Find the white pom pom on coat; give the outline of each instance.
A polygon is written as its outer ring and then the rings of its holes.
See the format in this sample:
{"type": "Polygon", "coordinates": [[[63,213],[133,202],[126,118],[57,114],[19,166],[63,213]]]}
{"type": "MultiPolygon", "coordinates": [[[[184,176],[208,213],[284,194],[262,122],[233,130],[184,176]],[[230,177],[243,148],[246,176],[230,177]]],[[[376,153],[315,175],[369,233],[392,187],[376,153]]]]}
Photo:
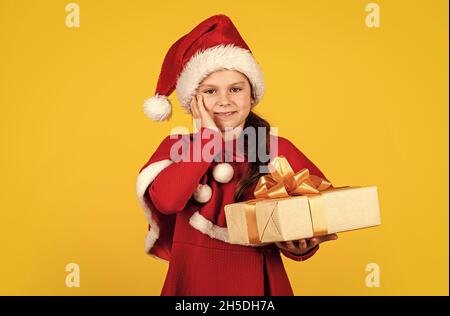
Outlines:
{"type": "Polygon", "coordinates": [[[227,183],[233,178],[234,172],[233,167],[228,163],[219,163],[214,167],[213,172],[213,176],[216,181],[222,183],[227,183]]]}
{"type": "Polygon", "coordinates": [[[193,194],[193,198],[198,202],[200,203],[204,203],[208,202],[211,198],[212,194],[212,190],[210,186],[207,184],[199,184],[193,194]]]}
{"type": "Polygon", "coordinates": [[[148,99],[144,102],[144,112],[146,116],[155,121],[162,121],[170,119],[172,112],[172,106],[170,102],[166,96],[156,94],[156,95],[148,99]]]}

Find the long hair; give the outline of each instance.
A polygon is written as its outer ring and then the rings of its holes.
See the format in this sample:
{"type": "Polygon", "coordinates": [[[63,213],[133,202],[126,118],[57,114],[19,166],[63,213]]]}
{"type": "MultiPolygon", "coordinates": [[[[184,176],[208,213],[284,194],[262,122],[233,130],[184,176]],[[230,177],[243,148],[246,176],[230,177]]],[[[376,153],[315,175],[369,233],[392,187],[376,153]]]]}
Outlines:
{"type": "MultiPolygon", "coordinates": [[[[241,198],[245,191],[247,189],[255,183],[262,175],[260,172],[260,166],[267,165],[269,161],[261,161],[258,152],[259,152],[258,148],[248,148],[248,139],[246,136],[244,139],[244,155],[248,156],[249,150],[257,151],[256,157],[256,161],[248,162],[249,166],[247,173],[238,183],[235,190],[234,197],[234,201],[237,202],[241,198]]],[[[245,121],[244,129],[247,127],[253,127],[256,133],[257,147],[265,146],[265,151],[267,155],[270,153],[270,124],[264,119],[252,111],[251,111],[245,121]],[[262,132],[265,133],[265,137],[258,134],[262,132]],[[263,140],[265,140],[265,144],[259,143],[263,140]],[[261,129],[257,127],[264,127],[261,129]]]]}

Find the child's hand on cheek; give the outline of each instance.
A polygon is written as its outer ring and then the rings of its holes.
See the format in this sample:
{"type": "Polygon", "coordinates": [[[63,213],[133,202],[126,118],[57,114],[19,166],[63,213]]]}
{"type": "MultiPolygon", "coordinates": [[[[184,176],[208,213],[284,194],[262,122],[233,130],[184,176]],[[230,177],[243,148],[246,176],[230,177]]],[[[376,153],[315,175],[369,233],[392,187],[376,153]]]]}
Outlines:
{"type": "Polygon", "coordinates": [[[191,107],[191,111],[196,123],[197,129],[200,129],[201,127],[214,129],[218,131],[220,131],[219,130],[213,119],[211,117],[207,111],[204,104],[203,96],[197,94],[192,98],[190,106],[191,107]]]}

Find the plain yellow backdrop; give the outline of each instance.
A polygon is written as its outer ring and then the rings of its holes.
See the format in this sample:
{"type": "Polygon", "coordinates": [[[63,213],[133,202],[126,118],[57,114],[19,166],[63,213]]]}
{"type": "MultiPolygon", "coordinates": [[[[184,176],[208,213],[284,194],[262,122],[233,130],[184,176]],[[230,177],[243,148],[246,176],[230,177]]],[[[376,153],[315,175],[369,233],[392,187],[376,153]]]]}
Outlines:
{"type": "Polygon", "coordinates": [[[367,1],[120,1],[80,0],[80,28],[69,28],[65,25],[67,1],[38,1],[0,0],[0,106],[1,148],[0,295],[159,295],[169,265],[145,255],[143,245],[147,225],[135,195],[135,180],[139,170],[162,139],[176,126],[191,126],[191,118],[181,110],[174,94],[170,97],[174,105],[174,115],[170,122],[156,123],[146,118],[142,110],[143,101],[154,93],[162,61],[170,45],[207,17],[221,12],[230,16],[263,68],[267,88],[265,98],[255,109],[308,156],[335,185],[378,185],[383,226],[340,234],[339,240],[323,244],[318,253],[305,263],[283,258],[295,295],[448,295],[448,1],[376,1],[380,7],[380,28],[370,28],[365,25],[367,1]],[[365,266],[374,262],[380,266],[380,288],[367,288],[365,266]],[[80,288],[66,287],[66,264],[74,262],[80,266],[80,288]]]}

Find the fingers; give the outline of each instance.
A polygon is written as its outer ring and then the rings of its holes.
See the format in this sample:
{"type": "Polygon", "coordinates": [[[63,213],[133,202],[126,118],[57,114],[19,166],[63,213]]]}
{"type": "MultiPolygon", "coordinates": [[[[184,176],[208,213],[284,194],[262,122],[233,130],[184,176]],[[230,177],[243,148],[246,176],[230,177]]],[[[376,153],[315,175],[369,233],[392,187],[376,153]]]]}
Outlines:
{"type": "Polygon", "coordinates": [[[300,239],[302,240],[294,241],[286,241],[286,244],[288,248],[288,250],[295,251],[293,252],[297,251],[298,252],[299,250],[303,252],[304,251],[310,248],[306,239],[300,239]],[[297,242],[297,246],[296,244],[297,242]]]}
{"type": "Polygon", "coordinates": [[[305,239],[301,239],[297,241],[276,242],[275,244],[280,248],[296,253],[303,253],[313,248],[319,244],[326,241],[334,240],[338,239],[338,238],[337,234],[331,234],[329,235],[321,236],[305,239]],[[296,244],[298,241],[298,247],[296,244]]]}
{"type": "Polygon", "coordinates": [[[299,240],[298,241],[299,249],[304,250],[308,247],[307,241],[305,239],[301,239],[299,240]]]}
{"type": "Polygon", "coordinates": [[[282,248],[293,252],[304,251],[316,245],[316,243],[314,243],[311,247],[311,243],[305,239],[300,239],[302,240],[294,241],[276,242],[276,245],[280,248],[282,248]],[[298,244],[298,245],[295,244],[299,243],[298,244]]]}
{"type": "Polygon", "coordinates": [[[326,235],[317,237],[319,243],[320,243],[332,240],[337,240],[338,238],[337,234],[328,234],[330,235],[326,235]]]}
{"type": "Polygon", "coordinates": [[[204,96],[200,94],[195,96],[196,100],[196,108],[200,117],[202,127],[206,127],[212,129],[218,130],[218,128],[213,119],[206,109],[203,97],[204,96]]]}
{"type": "Polygon", "coordinates": [[[200,95],[196,95],[197,105],[197,107],[199,111],[200,115],[204,115],[207,114],[207,113],[204,102],[203,95],[199,94],[200,95]]]}
{"type": "Polygon", "coordinates": [[[196,100],[196,96],[195,96],[193,97],[192,97],[190,105],[191,107],[191,111],[194,118],[196,119],[200,118],[200,114],[198,109],[198,105],[196,100]]]}
{"type": "Polygon", "coordinates": [[[287,241],[285,242],[275,242],[275,243],[279,248],[287,250],[294,250],[296,248],[293,244],[292,241],[287,241]]]}
{"type": "Polygon", "coordinates": [[[191,102],[191,110],[194,120],[195,127],[196,127],[198,131],[201,127],[202,122],[201,121],[201,116],[198,109],[198,105],[196,99],[196,97],[192,97],[191,102]]]}
{"type": "Polygon", "coordinates": [[[312,248],[318,245],[319,244],[319,240],[318,239],[314,237],[314,238],[309,239],[309,247],[312,248]]]}
{"type": "Polygon", "coordinates": [[[191,107],[191,111],[195,119],[202,119],[208,114],[205,107],[202,95],[197,94],[192,97],[190,105],[191,107]]]}
{"type": "Polygon", "coordinates": [[[288,250],[293,251],[295,251],[297,247],[294,245],[293,241],[286,241],[286,245],[288,249],[288,250]]]}
{"type": "Polygon", "coordinates": [[[284,248],[283,244],[280,242],[275,242],[276,246],[280,248],[284,248]]]}

